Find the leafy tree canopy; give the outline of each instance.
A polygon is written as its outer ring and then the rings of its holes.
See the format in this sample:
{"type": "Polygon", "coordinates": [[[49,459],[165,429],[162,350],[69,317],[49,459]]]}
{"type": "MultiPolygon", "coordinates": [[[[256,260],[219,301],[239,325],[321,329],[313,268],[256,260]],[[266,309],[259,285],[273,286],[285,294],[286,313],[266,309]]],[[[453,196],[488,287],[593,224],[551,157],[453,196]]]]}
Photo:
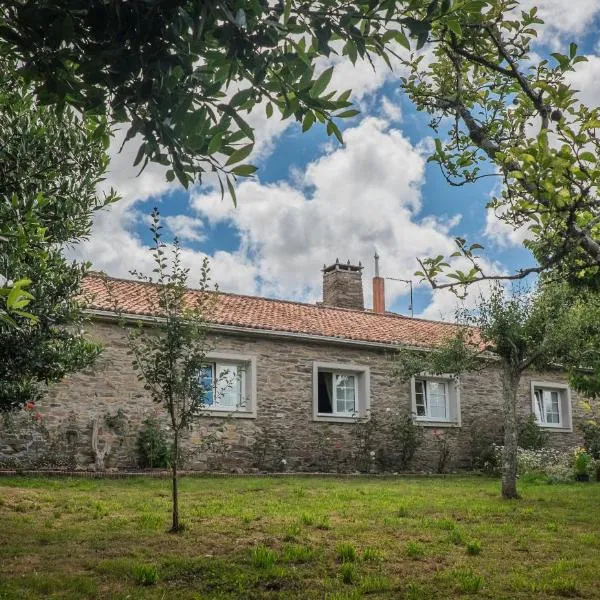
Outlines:
{"type": "Polygon", "coordinates": [[[587,393],[597,393],[600,388],[597,368],[600,364],[600,312],[597,294],[586,292],[576,295],[568,285],[544,282],[534,291],[516,290],[509,295],[499,283],[495,284],[490,295],[480,297],[475,309],[458,311],[457,319],[462,325],[455,336],[448,337],[440,346],[430,351],[400,350],[397,365],[398,373],[402,380],[424,372],[437,374],[448,373],[457,374],[485,369],[494,365],[502,371],[505,448],[503,482],[503,495],[508,498],[516,497],[516,468],[518,427],[516,414],[518,386],[525,369],[550,370],[560,368],[568,372],[575,388],[587,393]]]}
{"type": "Polygon", "coordinates": [[[66,374],[91,364],[99,349],[85,340],[81,331],[82,316],[75,300],[86,265],[71,264],[63,257],[62,247],[89,234],[92,211],[116,199],[114,193],[99,199],[95,190],[108,164],[106,149],[108,138],[96,134],[105,122],[103,117],[80,117],[68,108],[59,113],[55,107],[39,107],[29,89],[15,73],[15,64],[0,58],[0,256],[0,276],[3,282],[2,293],[10,310],[0,322],[0,412],[39,399],[45,383],[59,380],[66,374]]]}
{"type": "Polygon", "coordinates": [[[242,163],[252,150],[255,135],[244,115],[262,101],[268,117],[278,112],[282,119],[293,118],[301,122],[305,131],[317,122],[326,124],[328,133],[342,139],[334,118],[352,117],[357,111],[349,108],[350,91],[334,92],[328,90],[333,68],[317,69],[317,58],[341,53],[353,62],[379,55],[387,61],[401,47],[409,48],[408,36],[415,36],[419,47],[425,43],[429,31],[435,21],[469,19],[486,3],[479,0],[423,0],[295,1],[229,0],[222,2],[196,0],[91,2],[87,0],[7,0],[0,10],[0,53],[18,58],[22,75],[35,83],[37,96],[44,104],[71,105],[81,111],[108,115],[112,123],[129,123],[126,141],[138,136],[143,140],[134,163],[145,166],[149,160],[170,166],[166,177],[187,184],[212,171],[225,178],[233,195],[232,178],[251,175],[256,168],[242,163]]]}
{"type": "Polygon", "coordinates": [[[481,262],[481,245],[457,238],[457,250],[452,257],[461,257],[468,266],[462,270],[453,269],[445,256],[422,259],[420,274],[435,287],[449,287],[462,292],[462,285],[483,279],[514,279],[551,270],[572,283],[599,284],[600,249],[599,146],[600,112],[598,108],[585,106],[569,83],[567,74],[586,57],[578,55],[576,44],[572,43],[566,54],[556,52],[547,58],[539,58],[532,50],[541,22],[534,8],[524,13],[516,0],[490,0],[478,15],[471,13],[468,20],[433,22],[430,34],[434,59],[427,61],[422,56],[406,61],[411,74],[403,80],[403,86],[418,109],[429,112],[432,117],[431,125],[439,134],[432,160],[438,163],[450,184],[459,186],[486,177],[497,178],[499,193],[488,205],[502,221],[514,228],[529,228],[530,238],[525,245],[532,250],[538,263],[512,274],[497,275],[484,271],[481,262]]]}

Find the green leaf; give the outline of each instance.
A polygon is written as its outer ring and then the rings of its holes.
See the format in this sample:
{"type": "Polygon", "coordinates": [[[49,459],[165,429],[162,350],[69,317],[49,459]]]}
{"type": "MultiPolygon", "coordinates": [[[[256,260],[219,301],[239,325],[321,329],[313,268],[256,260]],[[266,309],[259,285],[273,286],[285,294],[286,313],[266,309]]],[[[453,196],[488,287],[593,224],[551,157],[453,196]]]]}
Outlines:
{"type": "Polygon", "coordinates": [[[597,160],[597,156],[592,153],[588,151],[589,152],[584,152],[579,155],[579,159],[588,162],[596,162],[597,160]]]}
{"type": "Polygon", "coordinates": [[[226,181],[228,189],[229,192],[233,202],[235,208],[237,205],[237,199],[234,185],[233,184],[229,177],[230,176],[227,176],[226,181]]]}
{"type": "Polygon", "coordinates": [[[253,149],[254,144],[252,143],[234,151],[229,157],[225,165],[226,166],[236,163],[240,162],[246,158],[250,155],[253,149]]]}
{"type": "Polygon", "coordinates": [[[271,102],[268,102],[266,105],[265,110],[267,118],[271,118],[273,114],[273,106],[271,102]]]}
{"type": "Polygon", "coordinates": [[[213,155],[219,151],[221,147],[223,135],[222,130],[215,135],[211,139],[209,143],[207,152],[209,155],[213,155]]]}
{"type": "Polygon", "coordinates": [[[447,21],[448,30],[449,28],[458,38],[462,37],[462,29],[458,20],[452,19],[451,19],[447,21]]]}
{"type": "Polygon", "coordinates": [[[342,111],[344,112],[335,115],[336,117],[341,118],[350,118],[360,114],[360,110],[354,109],[349,109],[351,110],[342,111]]]}
{"type": "Polygon", "coordinates": [[[575,58],[577,51],[577,44],[573,42],[571,42],[569,48],[569,55],[571,59],[575,58]]]}
{"type": "Polygon", "coordinates": [[[305,132],[309,130],[311,128],[315,121],[315,117],[313,112],[309,112],[305,115],[302,126],[302,131],[305,132]]]}
{"type": "Polygon", "coordinates": [[[333,133],[337,139],[340,143],[341,144],[343,144],[343,138],[341,132],[337,126],[334,122],[330,120],[327,125],[327,134],[331,136],[333,133]]]}
{"type": "Polygon", "coordinates": [[[291,9],[291,4],[292,4],[291,0],[285,0],[284,6],[283,19],[283,26],[287,26],[289,20],[291,9]]]}
{"type": "Polygon", "coordinates": [[[320,96],[324,91],[327,87],[332,77],[333,71],[333,67],[328,68],[317,78],[310,91],[310,97],[316,98],[320,96]]]}
{"type": "Polygon", "coordinates": [[[232,169],[232,173],[238,176],[243,176],[245,177],[253,175],[257,171],[257,167],[249,164],[245,164],[243,165],[239,165],[232,169]]]}

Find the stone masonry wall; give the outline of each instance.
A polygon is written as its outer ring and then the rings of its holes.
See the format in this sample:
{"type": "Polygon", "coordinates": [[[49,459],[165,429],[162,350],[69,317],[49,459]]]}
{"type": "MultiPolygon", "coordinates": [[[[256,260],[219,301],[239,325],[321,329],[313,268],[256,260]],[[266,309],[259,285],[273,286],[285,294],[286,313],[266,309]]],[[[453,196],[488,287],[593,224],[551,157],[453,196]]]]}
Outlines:
{"type": "MultiPolygon", "coordinates": [[[[364,458],[358,451],[358,428],[352,423],[314,422],[313,417],[313,362],[346,363],[370,367],[371,414],[377,423],[400,411],[410,410],[410,384],[392,378],[393,355],[384,351],[305,341],[274,339],[256,336],[222,335],[213,339],[215,351],[256,355],[257,415],[255,419],[200,417],[185,437],[186,468],[212,471],[286,470],[291,471],[354,471],[364,467],[364,458]],[[209,448],[203,441],[208,437],[214,442],[209,448]]],[[[144,420],[153,416],[167,426],[164,411],[152,402],[133,372],[124,333],[115,323],[97,322],[90,326],[90,337],[103,343],[104,351],[93,368],[70,376],[63,382],[50,388],[46,397],[37,409],[40,414],[23,412],[0,421],[0,467],[38,467],[93,468],[94,458],[91,442],[93,420],[97,422],[100,447],[108,440],[111,446],[104,464],[109,469],[137,469],[137,439],[144,420]]],[[[460,387],[462,426],[458,428],[425,428],[425,440],[410,468],[419,471],[436,469],[438,454],[435,435],[439,432],[449,440],[451,451],[449,469],[471,468],[474,446],[498,438],[502,422],[502,388],[499,370],[491,367],[485,371],[461,376],[460,387]]],[[[576,426],[584,417],[581,399],[572,391],[573,433],[549,432],[549,445],[568,449],[582,442],[576,426]]],[[[565,382],[560,372],[524,374],[519,392],[519,412],[523,417],[531,412],[530,380],[565,382]]],[[[378,470],[375,460],[370,470],[378,470]]]]}

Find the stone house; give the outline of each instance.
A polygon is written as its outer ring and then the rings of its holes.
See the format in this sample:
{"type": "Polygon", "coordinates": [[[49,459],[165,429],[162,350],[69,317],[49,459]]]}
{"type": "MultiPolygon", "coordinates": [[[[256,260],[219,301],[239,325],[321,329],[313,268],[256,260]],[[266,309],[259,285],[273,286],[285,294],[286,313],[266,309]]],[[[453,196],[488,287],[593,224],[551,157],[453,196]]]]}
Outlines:
{"type": "MultiPolygon", "coordinates": [[[[393,376],[395,348],[402,345],[426,349],[456,330],[451,324],[406,317],[385,311],[383,278],[373,278],[374,309],[364,309],[361,266],[336,263],[323,269],[323,302],[310,304],[220,293],[210,332],[211,351],[200,375],[206,386],[206,409],[184,438],[187,469],[230,471],[272,470],[321,471],[436,470],[443,444],[449,450],[448,469],[471,468],[491,441],[501,441],[502,389],[499,369],[492,367],[456,378],[423,376],[404,383],[393,376]],[[415,423],[422,426],[423,440],[408,466],[399,459],[398,415],[412,414],[415,423]]],[[[137,440],[147,418],[155,418],[165,424],[164,411],[153,403],[132,369],[125,331],[116,321],[112,300],[101,277],[91,274],[84,283],[90,317],[89,338],[102,343],[105,349],[93,368],[73,375],[51,388],[39,412],[44,434],[3,430],[0,440],[0,461],[4,466],[25,465],[34,453],[39,466],[65,466],[88,469],[103,451],[107,468],[132,469],[138,467],[137,440]]],[[[585,417],[579,396],[569,389],[563,372],[528,372],[523,376],[519,393],[519,411],[522,418],[534,413],[539,426],[547,432],[550,445],[566,449],[582,443],[576,424],[585,417]]],[[[149,320],[151,285],[111,278],[112,293],[129,322],[149,320]]]]}

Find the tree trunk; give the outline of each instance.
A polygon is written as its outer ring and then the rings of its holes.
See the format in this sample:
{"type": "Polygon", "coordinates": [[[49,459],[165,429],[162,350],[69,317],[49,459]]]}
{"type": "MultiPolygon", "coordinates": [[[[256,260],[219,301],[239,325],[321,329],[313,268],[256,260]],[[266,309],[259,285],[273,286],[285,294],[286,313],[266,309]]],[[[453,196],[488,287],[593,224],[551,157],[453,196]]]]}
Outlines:
{"type": "Polygon", "coordinates": [[[504,444],[503,463],[502,486],[502,496],[506,499],[514,499],[518,497],[517,488],[517,450],[518,446],[517,423],[517,414],[516,410],[518,385],[520,380],[520,371],[511,365],[505,365],[503,369],[503,401],[504,423],[504,444]]]}
{"type": "Polygon", "coordinates": [[[172,526],[170,531],[174,533],[181,531],[181,526],[179,520],[178,491],[178,461],[179,431],[175,430],[174,432],[172,460],[171,466],[172,474],[172,526]]]}

